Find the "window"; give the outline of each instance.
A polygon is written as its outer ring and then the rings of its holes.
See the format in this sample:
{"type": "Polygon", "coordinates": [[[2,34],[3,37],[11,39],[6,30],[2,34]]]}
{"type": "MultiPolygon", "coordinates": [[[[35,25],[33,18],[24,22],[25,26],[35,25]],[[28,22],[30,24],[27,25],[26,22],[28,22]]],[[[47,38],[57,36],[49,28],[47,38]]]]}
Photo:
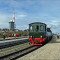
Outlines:
{"type": "Polygon", "coordinates": [[[32,26],[30,26],[30,32],[32,32],[32,26]]]}
{"type": "Polygon", "coordinates": [[[47,28],[47,31],[50,32],[51,32],[50,28],[47,28]]]}
{"type": "Polygon", "coordinates": [[[30,30],[32,30],[32,26],[31,25],[30,30]]]}
{"type": "Polygon", "coordinates": [[[44,26],[42,24],[40,27],[40,31],[44,31],[44,26]]]}
{"type": "Polygon", "coordinates": [[[37,24],[36,29],[37,32],[39,30],[39,26],[37,24]]]}

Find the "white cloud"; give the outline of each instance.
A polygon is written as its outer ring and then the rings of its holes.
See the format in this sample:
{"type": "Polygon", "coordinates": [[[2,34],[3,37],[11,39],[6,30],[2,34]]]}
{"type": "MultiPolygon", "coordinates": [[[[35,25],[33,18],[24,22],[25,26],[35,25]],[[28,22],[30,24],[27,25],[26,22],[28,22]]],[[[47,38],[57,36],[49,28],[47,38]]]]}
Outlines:
{"type": "Polygon", "coordinates": [[[7,14],[5,14],[1,12],[0,15],[0,28],[5,28],[9,27],[8,22],[9,24],[9,17],[8,19],[9,15],[7,14]]]}
{"type": "Polygon", "coordinates": [[[25,14],[20,14],[16,15],[17,20],[18,19],[22,18],[26,18],[28,16],[25,14]]]}
{"type": "Polygon", "coordinates": [[[21,26],[17,25],[16,28],[17,29],[23,30],[28,29],[28,25],[19,25],[21,26]]]}

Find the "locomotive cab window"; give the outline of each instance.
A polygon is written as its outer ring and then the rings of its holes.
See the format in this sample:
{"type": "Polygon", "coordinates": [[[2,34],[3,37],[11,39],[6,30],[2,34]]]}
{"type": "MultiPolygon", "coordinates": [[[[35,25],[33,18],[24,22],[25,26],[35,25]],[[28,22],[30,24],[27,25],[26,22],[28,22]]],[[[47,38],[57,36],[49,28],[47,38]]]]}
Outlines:
{"type": "Polygon", "coordinates": [[[30,26],[30,31],[32,31],[32,26],[30,26]]]}
{"type": "Polygon", "coordinates": [[[40,31],[44,31],[44,26],[42,24],[40,27],[40,31]]]}
{"type": "Polygon", "coordinates": [[[32,26],[31,25],[30,30],[32,30],[32,26]]]}
{"type": "Polygon", "coordinates": [[[50,32],[51,32],[50,28],[47,28],[47,31],[50,32]]]}
{"type": "Polygon", "coordinates": [[[36,31],[39,31],[39,26],[37,25],[36,27],[36,31]]]}

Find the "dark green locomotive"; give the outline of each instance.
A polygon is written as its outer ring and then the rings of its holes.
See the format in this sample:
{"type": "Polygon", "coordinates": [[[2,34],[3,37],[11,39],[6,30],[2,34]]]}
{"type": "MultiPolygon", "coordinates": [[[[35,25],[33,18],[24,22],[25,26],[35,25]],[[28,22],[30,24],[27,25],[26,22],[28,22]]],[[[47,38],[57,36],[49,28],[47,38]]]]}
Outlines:
{"type": "Polygon", "coordinates": [[[39,22],[36,22],[29,24],[29,40],[31,44],[36,45],[40,45],[45,44],[46,40],[48,36],[46,36],[47,34],[47,25],[44,23],[39,22]]]}

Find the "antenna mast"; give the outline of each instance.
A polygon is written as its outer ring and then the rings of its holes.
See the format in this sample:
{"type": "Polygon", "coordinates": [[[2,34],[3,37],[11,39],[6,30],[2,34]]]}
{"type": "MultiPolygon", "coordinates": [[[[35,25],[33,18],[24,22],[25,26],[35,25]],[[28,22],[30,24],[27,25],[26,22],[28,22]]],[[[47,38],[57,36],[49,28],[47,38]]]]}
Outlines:
{"type": "Polygon", "coordinates": [[[15,21],[15,11],[13,11],[13,16],[14,28],[16,28],[15,21]]]}

